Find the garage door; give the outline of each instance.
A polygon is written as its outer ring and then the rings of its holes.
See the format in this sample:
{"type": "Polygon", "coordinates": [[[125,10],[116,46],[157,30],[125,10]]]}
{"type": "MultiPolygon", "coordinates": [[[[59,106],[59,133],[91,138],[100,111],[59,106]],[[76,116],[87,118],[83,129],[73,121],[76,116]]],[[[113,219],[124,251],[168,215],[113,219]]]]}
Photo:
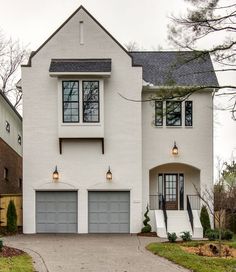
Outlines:
{"type": "Polygon", "coordinates": [[[77,233],[77,192],[53,192],[36,192],[36,233],[77,233]]]}
{"type": "Polygon", "coordinates": [[[91,233],[130,233],[130,192],[100,192],[94,191],[89,193],[88,203],[89,231],[91,233]]]}

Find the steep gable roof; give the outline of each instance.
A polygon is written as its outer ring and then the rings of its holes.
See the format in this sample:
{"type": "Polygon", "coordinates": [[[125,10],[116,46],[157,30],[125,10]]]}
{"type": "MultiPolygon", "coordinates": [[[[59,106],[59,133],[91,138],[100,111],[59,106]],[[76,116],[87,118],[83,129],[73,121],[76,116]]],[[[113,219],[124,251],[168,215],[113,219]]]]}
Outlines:
{"type": "Polygon", "coordinates": [[[143,79],[148,83],[152,84],[156,86],[169,86],[173,85],[180,86],[218,86],[218,83],[211,60],[210,55],[202,52],[186,51],[161,51],[157,52],[151,51],[139,51],[135,52],[129,52],[133,58],[134,64],[143,66],[143,79]]]}
{"type": "Polygon", "coordinates": [[[26,65],[22,65],[22,67],[31,67],[31,61],[34,56],[52,39],[63,27],[64,26],[70,21],[73,16],[78,13],[78,11],[82,9],[83,10],[95,21],[95,23],[99,25],[102,30],[103,28],[103,30],[124,52],[132,59],[132,57],[126,49],[110,34],[95,18],[81,5],[78,9],[74,11],[71,15],[47,40],[40,46],[39,47],[36,51],[32,51],[29,58],[28,62],[26,65]]]}

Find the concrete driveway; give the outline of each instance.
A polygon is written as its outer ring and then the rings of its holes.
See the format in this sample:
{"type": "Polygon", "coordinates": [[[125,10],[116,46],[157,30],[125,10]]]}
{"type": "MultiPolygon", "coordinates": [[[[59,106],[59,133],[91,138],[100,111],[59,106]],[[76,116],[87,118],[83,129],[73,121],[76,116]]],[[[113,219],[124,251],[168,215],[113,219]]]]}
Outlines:
{"type": "Polygon", "coordinates": [[[150,272],[161,272],[188,271],[174,264],[147,251],[145,247],[148,243],[158,241],[158,238],[137,237],[136,235],[63,235],[58,235],[54,234],[46,235],[38,235],[18,235],[4,238],[4,244],[22,249],[29,253],[33,258],[35,262],[35,270],[41,272],[76,272],[81,271],[85,272],[89,271],[94,272],[137,272],[141,271],[150,272]]]}

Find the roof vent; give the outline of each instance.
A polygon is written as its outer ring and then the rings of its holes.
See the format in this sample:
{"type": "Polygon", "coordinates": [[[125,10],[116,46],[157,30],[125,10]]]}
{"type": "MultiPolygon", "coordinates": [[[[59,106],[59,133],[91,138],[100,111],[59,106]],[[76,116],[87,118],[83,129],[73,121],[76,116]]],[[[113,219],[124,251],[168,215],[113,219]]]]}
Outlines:
{"type": "Polygon", "coordinates": [[[84,43],[84,23],[85,22],[81,21],[79,23],[79,35],[80,45],[83,45],[84,43]]]}

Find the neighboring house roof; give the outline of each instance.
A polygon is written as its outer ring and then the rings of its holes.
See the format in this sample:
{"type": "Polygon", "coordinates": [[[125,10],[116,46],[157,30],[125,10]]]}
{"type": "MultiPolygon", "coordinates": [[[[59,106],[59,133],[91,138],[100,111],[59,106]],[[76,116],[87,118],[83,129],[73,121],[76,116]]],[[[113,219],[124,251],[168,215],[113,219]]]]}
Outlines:
{"type": "Polygon", "coordinates": [[[141,65],[143,68],[143,78],[146,82],[155,86],[170,86],[174,85],[179,86],[219,86],[210,57],[208,53],[189,51],[161,51],[157,52],[145,51],[138,51],[134,52],[129,52],[133,58],[134,65],[141,65]]]}
{"type": "Polygon", "coordinates": [[[49,72],[111,72],[111,59],[52,59],[51,62],[49,69],[49,72]]]}
{"type": "Polygon", "coordinates": [[[6,102],[18,117],[22,122],[22,117],[19,113],[14,107],[8,98],[0,91],[0,95],[6,102]]]}

